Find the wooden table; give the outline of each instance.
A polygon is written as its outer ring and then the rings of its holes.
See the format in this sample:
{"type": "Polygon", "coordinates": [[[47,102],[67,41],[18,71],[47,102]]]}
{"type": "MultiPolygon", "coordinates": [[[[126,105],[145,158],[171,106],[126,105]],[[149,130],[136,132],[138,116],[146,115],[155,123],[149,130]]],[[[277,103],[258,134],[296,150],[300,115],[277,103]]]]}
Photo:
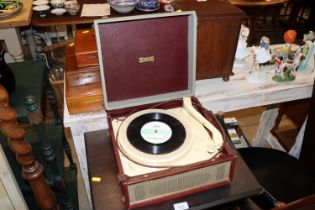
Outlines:
{"type": "Polygon", "coordinates": [[[23,7],[16,13],[10,16],[2,18],[0,18],[0,40],[4,40],[8,50],[9,54],[13,57],[15,61],[24,61],[24,56],[21,45],[19,35],[19,31],[16,27],[26,26],[30,24],[32,13],[32,0],[19,0],[23,3],[23,7]]]}
{"type": "Polygon", "coordinates": [[[255,43],[255,33],[256,29],[255,24],[258,17],[264,17],[268,15],[273,17],[274,25],[276,34],[277,33],[279,33],[279,18],[280,12],[282,5],[288,1],[289,0],[228,0],[230,3],[238,7],[244,11],[247,15],[247,20],[250,22],[248,23],[250,30],[250,35],[249,39],[250,43],[255,43]]]}
{"type": "Polygon", "coordinates": [[[42,27],[46,27],[62,25],[67,25],[93,23],[94,19],[99,18],[101,17],[80,17],[81,11],[84,3],[85,4],[90,3],[88,4],[97,3],[107,3],[107,1],[105,0],[77,0],[80,5],[80,10],[77,14],[73,16],[66,14],[59,16],[54,15],[50,13],[48,13],[47,17],[43,18],[39,17],[37,13],[35,12],[33,13],[31,23],[32,26],[42,27]]]}
{"type": "MultiPolygon", "coordinates": [[[[92,203],[95,210],[103,210],[110,209],[121,210],[125,208],[122,198],[123,195],[120,188],[117,177],[117,168],[113,151],[112,145],[106,130],[99,130],[101,131],[90,132],[85,134],[85,140],[89,173],[89,177],[101,177],[101,182],[90,182],[92,199],[92,203]]],[[[234,177],[231,184],[226,186],[210,190],[171,200],[161,203],[141,208],[139,209],[157,209],[155,210],[174,209],[173,204],[184,202],[187,202],[190,208],[197,209],[201,209],[208,208],[228,203],[249,197],[261,193],[263,190],[260,185],[249,170],[240,156],[238,154],[238,159],[236,165],[234,177]]]]}
{"type": "MultiPolygon", "coordinates": [[[[211,110],[215,113],[219,111],[225,112],[266,105],[301,99],[310,97],[312,92],[314,73],[312,74],[298,74],[296,80],[292,82],[282,83],[278,83],[271,81],[260,84],[254,84],[247,81],[243,74],[236,75],[231,77],[229,82],[224,82],[221,78],[202,80],[196,82],[196,90],[195,94],[206,109],[211,110]]],[[[64,106],[64,127],[70,127],[76,151],[80,165],[83,179],[85,184],[88,196],[90,194],[89,187],[87,163],[84,139],[84,133],[108,128],[106,112],[103,110],[92,112],[73,115],[70,115],[66,106],[64,106]]],[[[272,109],[267,111],[266,111],[262,117],[263,124],[268,124],[271,128],[275,119],[277,115],[277,109],[272,109]]],[[[267,127],[265,130],[261,129],[257,134],[255,141],[255,145],[264,145],[265,141],[267,127]]],[[[273,136],[268,134],[270,139],[273,136]]]]}
{"type": "MultiPolygon", "coordinates": [[[[61,16],[56,16],[52,14],[48,13],[48,16],[44,18],[40,18],[36,12],[32,16],[31,24],[32,26],[41,27],[46,27],[64,25],[69,25],[88,24],[92,24],[95,19],[99,19],[103,17],[80,17],[81,11],[84,3],[85,4],[106,3],[107,3],[107,0],[77,0],[80,5],[80,10],[76,15],[72,16],[68,14],[65,14],[61,16]]],[[[137,10],[132,11],[134,12],[128,13],[128,15],[139,14],[148,14],[137,10]]],[[[111,9],[111,17],[119,16],[123,16],[111,9]]]]}

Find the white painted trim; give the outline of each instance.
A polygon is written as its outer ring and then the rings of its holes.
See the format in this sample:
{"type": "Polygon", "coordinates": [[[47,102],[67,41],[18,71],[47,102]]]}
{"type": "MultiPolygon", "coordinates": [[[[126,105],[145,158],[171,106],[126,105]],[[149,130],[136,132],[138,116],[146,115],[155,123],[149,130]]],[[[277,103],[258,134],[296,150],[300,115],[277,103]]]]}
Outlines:
{"type": "MultiPolygon", "coordinates": [[[[28,208],[23,197],[19,187],[12,172],[9,164],[4,153],[2,146],[0,144],[0,179],[11,203],[15,210],[28,210],[28,208]]],[[[1,209],[3,209],[4,208],[1,203],[1,209]]]]}

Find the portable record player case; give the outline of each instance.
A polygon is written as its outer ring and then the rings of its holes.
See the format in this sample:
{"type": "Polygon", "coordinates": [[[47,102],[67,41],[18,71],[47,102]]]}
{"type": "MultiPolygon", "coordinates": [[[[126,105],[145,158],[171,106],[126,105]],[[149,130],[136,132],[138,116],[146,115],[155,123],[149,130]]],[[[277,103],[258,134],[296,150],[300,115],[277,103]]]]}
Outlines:
{"type": "Polygon", "coordinates": [[[126,206],[130,209],[165,201],[176,197],[180,197],[201,191],[229,184],[232,180],[236,161],[236,156],[229,143],[225,142],[219,155],[212,159],[179,167],[169,168],[160,171],[134,176],[127,176],[124,171],[120,151],[113,128],[112,119],[126,117],[131,113],[152,108],[165,109],[183,107],[182,97],[191,96],[197,110],[210,122],[219,129],[225,140],[227,138],[213,114],[203,109],[199,101],[193,96],[194,92],[196,49],[196,17],[195,12],[181,12],[179,13],[165,13],[99,20],[94,21],[101,75],[105,107],[108,117],[109,129],[118,168],[118,176],[124,193],[126,206]]]}

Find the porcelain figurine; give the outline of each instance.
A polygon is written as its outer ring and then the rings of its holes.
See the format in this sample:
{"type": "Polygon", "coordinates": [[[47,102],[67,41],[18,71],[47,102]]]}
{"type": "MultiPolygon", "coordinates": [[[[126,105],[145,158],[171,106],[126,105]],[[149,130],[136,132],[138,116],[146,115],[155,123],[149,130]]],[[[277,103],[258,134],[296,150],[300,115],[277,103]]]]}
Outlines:
{"type": "Polygon", "coordinates": [[[307,34],[304,34],[303,36],[303,40],[304,42],[309,41],[314,41],[315,39],[315,32],[311,31],[307,34]]]}
{"type": "Polygon", "coordinates": [[[241,25],[241,28],[238,42],[237,47],[236,53],[235,56],[234,65],[237,66],[244,66],[246,62],[245,60],[246,58],[249,54],[247,48],[247,39],[250,33],[249,28],[244,25],[241,25]]]}
{"type": "Polygon", "coordinates": [[[311,37],[314,36],[314,31],[312,34],[304,35],[304,39],[302,40],[306,40],[304,45],[302,47],[301,45],[300,56],[300,63],[298,67],[298,71],[301,72],[307,72],[314,71],[314,65],[315,47],[315,41],[313,42],[309,40],[313,40],[315,37],[311,37]]]}
{"type": "Polygon", "coordinates": [[[254,55],[254,59],[253,64],[250,71],[246,77],[250,82],[257,83],[261,83],[266,81],[267,80],[268,72],[274,69],[275,66],[272,62],[271,64],[272,56],[269,48],[270,44],[270,40],[267,36],[263,36],[260,41],[260,46],[258,47],[253,47],[254,55]]]}
{"type": "Polygon", "coordinates": [[[254,47],[255,58],[255,62],[261,66],[262,65],[266,64],[270,61],[272,56],[271,55],[269,48],[270,43],[270,39],[268,37],[264,36],[261,38],[260,45],[258,48],[254,47]]]}
{"type": "Polygon", "coordinates": [[[288,61],[285,62],[279,61],[275,74],[271,79],[277,82],[282,82],[291,81],[295,80],[297,65],[298,67],[298,60],[296,59],[288,61]]]}

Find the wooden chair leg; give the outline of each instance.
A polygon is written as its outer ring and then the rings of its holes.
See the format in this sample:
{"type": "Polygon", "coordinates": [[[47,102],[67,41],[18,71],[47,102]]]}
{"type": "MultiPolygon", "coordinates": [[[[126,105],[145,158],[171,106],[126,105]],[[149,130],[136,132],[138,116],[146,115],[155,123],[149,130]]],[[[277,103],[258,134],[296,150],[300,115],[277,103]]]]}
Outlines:
{"type": "MultiPolygon", "coordinates": [[[[63,125],[61,116],[58,109],[56,98],[54,91],[48,77],[48,72],[45,75],[46,87],[46,91],[49,103],[54,115],[56,125],[63,125]]],[[[73,160],[70,147],[65,135],[63,135],[63,144],[65,153],[70,163],[71,168],[76,168],[76,165],[73,160]]],[[[49,70],[47,68],[46,71],[48,71],[49,70]]]]}
{"type": "MultiPolygon", "coordinates": [[[[42,115],[36,98],[30,95],[26,97],[25,102],[26,108],[29,112],[28,116],[30,123],[34,124],[41,143],[41,147],[46,161],[49,165],[53,172],[54,182],[54,187],[57,189],[62,191],[63,197],[63,201],[64,209],[70,210],[74,210],[74,203],[72,197],[73,195],[70,194],[69,189],[65,184],[65,179],[64,181],[63,173],[59,168],[57,162],[56,155],[51,141],[46,134],[45,130],[42,123],[42,115]]],[[[76,169],[74,162],[73,162],[69,145],[68,146],[66,153],[70,153],[70,157],[68,156],[69,161],[73,166],[71,167],[76,169]]],[[[65,148],[65,141],[66,141],[63,128],[59,131],[63,133],[61,134],[62,138],[62,144],[65,148]]],[[[60,126],[59,124],[55,126],[60,126]]]]}
{"type": "Polygon", "coordinates": [[[50,140],[47,136],[42,124],[42,113],[39,107],[37,99],[34,96],[30,95],[25,98],[25,105],[27,110],[29,111],[28,116],[29,122],[35,126],[41,144],[41,148],[46,161],[48,163],[54,174],[54,186],[58,189],[63,189],[65,186],[62,176],[62,172],[58,169],[55,151],[50,140]]]}
{"type": "Polygon", "coordinates": [[[70,167],[73,169],[77,169],[76,165],[72,157],[71,149],[69,144],[65,135],[63,133],[63,148],[68,159],[70,164],[70,167]]]}

